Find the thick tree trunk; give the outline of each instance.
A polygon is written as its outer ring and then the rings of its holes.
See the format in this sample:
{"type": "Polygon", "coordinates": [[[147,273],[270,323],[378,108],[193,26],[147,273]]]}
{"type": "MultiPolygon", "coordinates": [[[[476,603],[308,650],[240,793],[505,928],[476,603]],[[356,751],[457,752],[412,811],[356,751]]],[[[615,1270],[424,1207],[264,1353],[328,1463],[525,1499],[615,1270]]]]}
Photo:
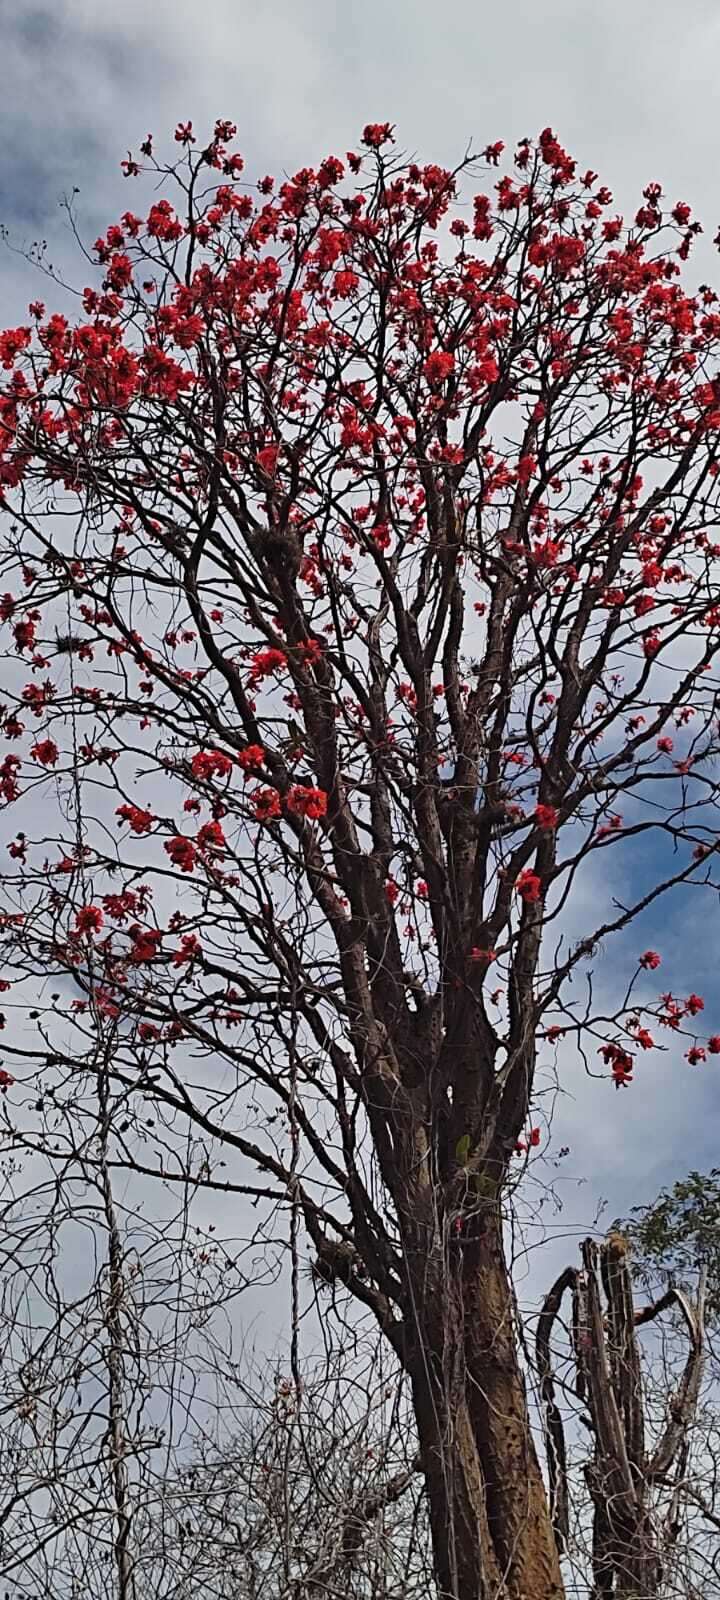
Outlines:
{"type": "Polygon", "coordinates": [[[433,1251],[411,1253],[416,1330],[409,1361],[430,1512],[437,1576],[442,1600],[561,1600],[564,1592],[546,1492],[532,1436],[525,1389],[515,1334],[511,1288],[503,1251],[500,1224],[494,1211],[470,1218],[466,1233],[453,1234],[433,1251]]]}
{"type": "Polygon", "coordinates": [[[439,1393],[439,1385],[433,1377],[418,1373],[414,1379],[414,1400],[428,1500],[438,1589],[442,1600],[500,1600],[507,1592],[494,1546],[487,1513],[486,1487],[468,1408],[464,1399],[449,1407],[439,1393]]]}

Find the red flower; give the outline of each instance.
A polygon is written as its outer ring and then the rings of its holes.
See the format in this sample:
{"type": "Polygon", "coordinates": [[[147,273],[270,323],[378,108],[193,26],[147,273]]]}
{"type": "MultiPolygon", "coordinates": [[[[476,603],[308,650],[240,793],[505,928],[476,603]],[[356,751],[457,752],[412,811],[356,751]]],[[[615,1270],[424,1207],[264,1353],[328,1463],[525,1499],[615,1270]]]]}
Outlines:
{"type": "Polygon", "coordinates": [[[392,142],[392,131],[393,125],[388,122],[383,123],[369,124],[364,127],[361,142],[370,148],[379,149],[384,143],[392,142]]]}
{"type": "Polygon", "coordinates": [[[174,865],[179,867],[182,872],[189,874],[193,872],[196,861],[196,851],[195,846],[191,840],[177,834],[164,843],[164,849],[174,865]]]}
{"type": "Polygon", "coordinates": [[[535,808],[534,816],[539,827],[544,830],[552,831],[556,829],[558,824],[558,813],[555,807],[539,804],[535,808]]]}
{"type": "Polygon", "coordinates": [[[287,657],[282,650],[271,647],[256,653],[251,659],[250,681],[254,686],[265,677],[277,671],[286,665],[287,657]]]}
{"type": "Polygon", "coordinates": [[[15,622],[13,629],[13,636],[19,651],[30,650],[34,649],[35,637],[35,622],[30,618],[26,618],[25,622],[15,622]]]}
{"type": "Polygon", "coordinates": [[[196,837],[197,848],[205,852],[215,852],[224,850],[226,842],[222,827],[219,821],[212,821],[207,823],[200,828],[196,837]]]}
{"type": "Polygon", "coordinates": [[[114,291],[120,291],[131,283],[133,274],[132,262],[125,253],[114,253],[110,260],[107,275],[107,283],[114,291]]]}
{"type": "Polygon", "coordinates": [[[237,758],[238,764],[245,773],[255,772],[264,765],[265,751],[261,745],[252,744],[239,751],[237,758]]]}
{"type": "Polygon", "coordinates": [[[129,931],[133,942],[129,958],[132,964],[142,964],[153,960],[158,954],[159,946],[163,936],[160,930],[149,928],[143,928],[139,925],[135,925],[129,931]]]}
{"type": "Polygon", "coordinates": [[[631,1082],[634,1063],[632,1056],[616,1043],[610,1042],[600,1048],[599,1053],[610,1066],[616,1089],[627,1085],[631,1082]]]}
{"type": "Polygon", "coordinates": [[[333,281],[333,293],[339,299],[348,299],[359,286],[360,281],[358,275],[350,269],[342,269],[335,273],[333,281]]]}
{"type": "Polygon", "coordinates": [[[432,387],[436,387],[445,382],[453,372],[455,363],[453,353],[436,351],[429,356],[424,365],[423,372],[427,381],[432,387]]]}
{"type": "Polygon", "coordinates": [[[75,929],[78,934],[99,932],[103,926],[104,920],[102,911],[98,906],[88,905],[79,909],[75,918],[75,929]]]}
{"type": "Polygon", "coordinates": [[[704,1009],[704,1000],[693,992],[688,998],[686,1002],[686,1009],[689,1014],[694,1016],[704,1009]]]}
{"type": "Polygon", "coordinates": [[[225,777],[232,769],[232,761],[229,756],[219,751],[213,750],[203,750],[196,753],[191,760],[191,768],[194,776],[207,780],[214,776],[225,777]]]}
{"type": "Polygon", "coordinates": [[[657,740],[657,749],[663,753],[671,753],[674,746],[674,742],[672,738],[668,736],[663,736],[657,740]]]}
{"type": "Polygon", "coordinates": [[[0,364],[8,371],[13,365],[18,355],[31,344],[31,330],[25,326],[3,331],[0,335],[0,364]]]}
{"type": "Polygon", "coordinates": [[[541,1139],[541,1132],[539,1128],[535,1127],[530,1130],[529,1135],[529,1147],[535,1147],[539,1146],[541,1139]]]}
{"type": "Polygon", "coordinates": [[[268,445],[259,451],[256,456],[256,461],[266,475],[270,477],[274,475],[276,469],[279,453],[279,446],[275,445],[268,445]]]}
{"type": "MultiPolygon", "coordinates": [[[[535,541],[533,548],[533,560],[536,566],[541,569],[549,569],[556,566],[564,548],[561,542],[548,539],[543,541],[535,541]]],[[[522,483],[520,468],[521,462],[518,468],[518,478],[522,483]]],[[[524,458],[528,461],[533,458],[524,458]]]]}
{"type": "Polygon", "coordinates": [[[123,821],[127,821],[134,835],[142,835],[148,833],[156,819],[148,810],[129,804],[124,804],[116,809],[116,815],[123,821]]]}
{"type": "Polygon", "coordinates": [[[293,814],[313,819],[325,816],[327,812],[327,802],[328,798],[326,792],[318,788],[295,785],[290,788],[286,800],[287,810],[293,814]]]}
{"type": "Polygon", "coordinates": [[[15,1082],[15,1079],[4,1069],[0,1069],[0,1088],[4,1094],[8,1087],[12,1086],[15,1082]]]}
{"type": "Polygon", "coordinates": [[[37,743],[30,751],[31,757],[44,766],[54,766],[58,760],[59,754],[58,747],[52,739],[46,739],[37,743]]]}
{"type": "Polygon", "coordinates": [[[470,960],[474,962],[482,961],[490,964],[497,959],[497,954],[495,950],[482,948],[473,946],[470,951],[469,956],[470,960]]]}
{"type": "Polygon", "coordinates": [[[703,1047],[697,1046],[693,1046],[686,1052],[685,1059],[692,1065],[698,1064],[706,1059],[706,1051],[703,1047]]]}
{"type": "Polygon", "coordinates": [[[281,800],[277,790],[270,788],[254,790],[250,798],[256,820],[264,823],[281,816],[282,812],[281,800]]]}
{"type": "Polygon", "coordinates": [[[709,1054],[720,1054],[720,1036],[712,1036],[708,1039],[707,1048],[709,1054]]]}
{"type": "Polygon", "coordinates": [[[639,965],[646,970],[654,970],[658,968],[661,963],[661,959],[658,953],[652,950],[647,950],[639,959],[639,965]]]}
{"type": "Polygon", "coordinates": [[[182,937],[179,948],[173,953],[172,964],[176,967],[192,962],[201,952],[201,944],[196,934],[190,933],[182,937]]]}
{"type": "Polygon", "coordinates": [[[400,889],[397,883],[391,878],[385,882],[384,891],[386,899],[390,905],[394,905],[399,897],[400,889]]]}
{"type": "Polygon", "coordinates": [[[313,665],[321,661],[323,656],[323,647],[321,641],[315,638],[309,638],[297,646],[298,654],[303,662],[307,665],[313,665]]]}
{"type": "Polygon", "coordinates": [[[516,881],[515,887],[517,892],[526,903],[534,903],[540,901],[541,889],[541,878],[530,869],[526,868],[520,874],[516,881]]]}

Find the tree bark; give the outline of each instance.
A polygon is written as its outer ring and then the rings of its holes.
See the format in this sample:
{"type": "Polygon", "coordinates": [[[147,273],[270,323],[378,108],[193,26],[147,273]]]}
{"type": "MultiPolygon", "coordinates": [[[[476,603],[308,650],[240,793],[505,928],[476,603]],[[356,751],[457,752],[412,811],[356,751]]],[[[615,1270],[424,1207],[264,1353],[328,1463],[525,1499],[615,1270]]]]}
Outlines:
{"type": "Polygon", "coordinates": [[[408,1251],[415,1325],[408,1356],[430,1512],[437,1579],[442,1600],[561,1600],[564,1591],[547,1494],[534,1444],[516,1337],[511,1286],[504,1255],[500,1222],[495,1205],[464,1219],[462,1231],[444,1228],[445,1238],[426,1253],[408,1251]]]}

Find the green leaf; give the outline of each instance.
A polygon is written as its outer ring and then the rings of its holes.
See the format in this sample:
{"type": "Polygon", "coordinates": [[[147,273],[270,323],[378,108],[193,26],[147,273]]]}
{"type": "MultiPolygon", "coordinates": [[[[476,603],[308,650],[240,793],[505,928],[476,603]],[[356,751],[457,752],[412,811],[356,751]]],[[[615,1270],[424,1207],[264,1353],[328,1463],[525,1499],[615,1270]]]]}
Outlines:
{"type": "Polygon", "coordinates": [[[466,1165],[469,1157],[471,1145],[471,1140],[470,1135],[466,1133],[458,1141],[456,1147],[456,1159],[460,1165],[466,1165]]]}

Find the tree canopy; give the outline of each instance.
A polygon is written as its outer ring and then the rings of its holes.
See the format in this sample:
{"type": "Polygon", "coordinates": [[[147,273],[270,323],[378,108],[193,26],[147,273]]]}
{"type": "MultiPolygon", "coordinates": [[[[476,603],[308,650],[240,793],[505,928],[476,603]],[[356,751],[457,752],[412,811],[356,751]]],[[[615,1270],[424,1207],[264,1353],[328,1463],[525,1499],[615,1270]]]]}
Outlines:
{"type": "MultiPolygon", "coordinates": [[[[127,1261],[111,1217],[116,1172],[256,1207],[258,1238],[287,1227],[298,1320],[302,1238],[310,1243],[315,1281],[344,1290],[374,1319],[411,1386],[439,1589],[445,1600],[558,1600],[564,1591],[558,1538],[536,1451],[502,1230],[503,1197],[542,1141],[538,1072],[580,1062],[626,1094],[663,1035],[692,1066],[720,1052],[720,1036],[703,1027],[704,997],[656,992],[660,952],[625,943],[636,918],[692,889],[714,897],[718,750],[720,309],[714,289],[688,290],[682,272],[699,225],[653,183],[627,219],[595,172],[581,173],[550,128],[520,144],[504,173],[499,142],[451,170],[398,155],[390,123],[368,124],[357,152],[329,156],[283,180],[248,181],[231,122],[219,121],[206,145],[181,123],[176,161],[160,163],[150,138],[123,163],[134,202],[94,245],[92,278],[73,317],[32,301],[27,324],[0,334],[1,623],[6,661],[0,789],[11,831],[0,932],[11,1005],[34,1006],[21,1033],[8,1030],[3,1074],[9,1147],[38,1155],[63,1186],[94,1174],[107,1223],[114,1346],[120,1351],[127,1261]],[[622,954],[610,1003],[594,982],[594,958],[615,940],[622,954]],[[622,900],[597,891],[614,860],[627,876],[622,900]]],[[[594,1595],[659,1594],[664,1572],[642,1477],[621,1458],[621,1499],[596,1470],[594,1502],[609,1508],[596,1536],[594,1595]]],[[[120,1421],[110,1439],[124,1544],[117,1556],[125,1600],[133,1582],[120,1421]]],[[[600,1360],[603,1318],[595,1306],[586,1331],[600,1360]]],[[[110,1370],[119,1419],[122,1361],[110,1370]]]]}

